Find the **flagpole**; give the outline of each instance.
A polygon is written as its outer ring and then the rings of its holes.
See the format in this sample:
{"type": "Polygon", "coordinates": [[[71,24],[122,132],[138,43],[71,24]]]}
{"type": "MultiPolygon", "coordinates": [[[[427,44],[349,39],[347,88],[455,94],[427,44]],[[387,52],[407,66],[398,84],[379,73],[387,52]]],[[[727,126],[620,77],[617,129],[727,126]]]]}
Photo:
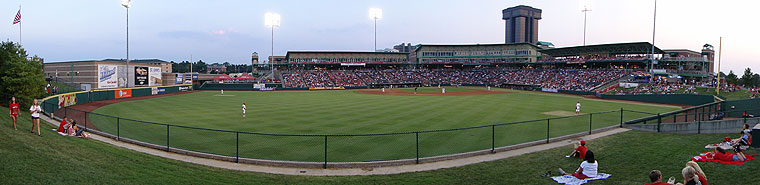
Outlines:
{"type": "MultiPolygon", "coordinates": [[[[21,41],[22,29],[22,23],[19,19],[19,45],[21,45],[21,41]]],[[[19,15],[21,12],[21,3],[19,6],[19,15]]]]}

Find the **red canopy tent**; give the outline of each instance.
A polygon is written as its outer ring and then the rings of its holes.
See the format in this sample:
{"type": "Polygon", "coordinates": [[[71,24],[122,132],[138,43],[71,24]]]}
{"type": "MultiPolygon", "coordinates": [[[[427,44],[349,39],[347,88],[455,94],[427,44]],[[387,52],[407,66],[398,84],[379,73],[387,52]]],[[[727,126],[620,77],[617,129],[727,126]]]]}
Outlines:
{"type": "Polygon", "coordinates": [[[235,79],[226,74],[222,74],[220,75],[219,75],[213,78],[214,80],[214,81],[218,82],[223,81],[228,81],[233,80],[235,79]]]}
{"type": "Polygon", "coordinates": [[[242,80],[254,80],[255,78],[247,74],[244,74],[240,76],[235,79],[242,80]]]}

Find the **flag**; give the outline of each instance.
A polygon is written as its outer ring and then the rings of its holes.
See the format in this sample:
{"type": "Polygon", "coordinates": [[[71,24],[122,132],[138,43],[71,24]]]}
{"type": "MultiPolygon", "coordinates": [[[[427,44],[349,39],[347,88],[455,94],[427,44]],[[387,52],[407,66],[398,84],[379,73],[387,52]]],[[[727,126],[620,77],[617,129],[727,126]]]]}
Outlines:
{"type": "Polygon", "coordinates": [[[13,23],[14,25],[20,23],[21,21],[21,14],[20,9],[14,19],[13,23]]]}

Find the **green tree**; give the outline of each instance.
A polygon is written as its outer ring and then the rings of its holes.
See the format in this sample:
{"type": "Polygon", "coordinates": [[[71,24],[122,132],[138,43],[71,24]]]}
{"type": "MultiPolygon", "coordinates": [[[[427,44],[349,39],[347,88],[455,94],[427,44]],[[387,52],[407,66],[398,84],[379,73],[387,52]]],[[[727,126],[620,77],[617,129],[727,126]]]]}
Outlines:
{"type": "Polygon", "coordinates": [[[207,71],[207,67],[208,65],[201,60],[198,61],[191,65],[193,65],[193,72],[204,73],[208,72],[207,71]]]}
{"type": "Polygon", "coordinates": [[[752,73],[750,68],[746,68],[743,75],[740,80],[741,84],[742,85],[746,87],[753,87],[755,86],[753,78],[753,73],[752,73]]]}
{"type": "Polygon", "coordinates": [[[753,79],[753,83],[752,83],[754,87],[756,87],[760,86],[760,74],[756,73],[755,73],[752,78],[753,79]]]}
{"type": "MultiPolygon", "coordinates": [[[[27,60],[28,56],[25,49],[22,48],[20,44],[9,42],[0,42],[0,98],[2,98],[1,102],[5,104],[9,101],[11,96],[16,96],[18,101],[26,106],[30,105],[32,100],[42,98],[46,95],[44,89],[46,83],[43,75],[41,62],[27,60]]],[[[32,58],[39,58],[35,56],[32,58]]]]}
{"type": "Polygon", "coordinates": [[[727,83],[732,84],[738,84],[739,80],[737,77],[737,75],[731,70],[728,75],[725,76],[725,79],[727,83]]]}

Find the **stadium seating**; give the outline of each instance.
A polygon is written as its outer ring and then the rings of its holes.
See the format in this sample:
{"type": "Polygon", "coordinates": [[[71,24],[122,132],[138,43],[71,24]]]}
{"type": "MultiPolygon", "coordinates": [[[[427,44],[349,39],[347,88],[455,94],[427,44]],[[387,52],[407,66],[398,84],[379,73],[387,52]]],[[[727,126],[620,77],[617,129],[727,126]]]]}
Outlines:
{"type": "Polygon", "coordinates": [[[371,84],[404,84],[417,83],[425,85],[448,84],[514,84],[537,85],[543,88],[582,91],[591,91],[596,86],[615,79],[627,74],[627,71],[617,70],[585,69],[556,69],[548,70],[526,69],[488,69],[466,70],[439,70],[427,69],[405,70],[384,70],[363,69],[359,70],[296,70],[283,72],[284,87],[335,87],[342,86],[346,87],[359,86],[365,86],[371,84]]]}

